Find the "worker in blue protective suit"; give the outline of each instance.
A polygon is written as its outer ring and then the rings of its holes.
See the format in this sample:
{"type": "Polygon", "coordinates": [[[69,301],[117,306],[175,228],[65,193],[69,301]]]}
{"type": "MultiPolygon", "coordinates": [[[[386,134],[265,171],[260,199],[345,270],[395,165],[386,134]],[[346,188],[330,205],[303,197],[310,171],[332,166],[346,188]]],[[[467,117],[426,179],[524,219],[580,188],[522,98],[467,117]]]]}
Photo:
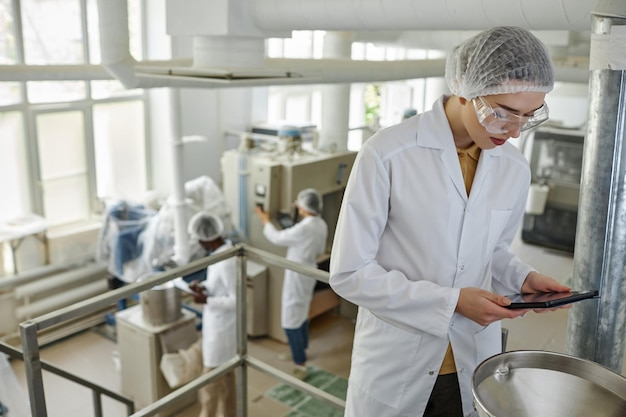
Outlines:
{"type": "Polygon", "coordinates": [[[504,308],[511,302],[505,295],[522,292],[566,291],[570,288],[532,269],[509,250],[522,218],[531,177],[530,166],[520,151],[506,140],[548,119],[548,110],[544,100],[554,83],[553,66],[545,46],[527,30],[513,27],[499,27],[479,33],[458,46],[447,57],[445,75],[451,94],[437,99],[432,109],[381,131],[368,140],[359,151],[344,194],[330,259],[330,285],[340,296],[359,306],[355,333],[345,412],[346,417],[461,417],[474,415],[471,376],[480,362],[501,351],[501,319],[518,317],[529,311],[504,308]]]}
{"type": "MultiPolygon", "coordinates": [[[[232,257],[211,265],[207,269],[207,277],[205,281],[192,283],[188,286],[194,293],[194,301],[204,305],[202,320],[202,344],[204,373],[208,372],[232,358],[236,356],[236,259],[232,257]]],[[[231,372],[199,389],[199,398],[201,405],[201,411],[199,417],[216,417],[220,415],[227,417],[236,417],[236,404],[235,375],[231,372]],[[218,414],[218,408],[222,408],[222,414],[218,414]]],[[[219,217],[207,212],[199,212],[192,217],[189,223],[188,230],[190,235],[198,240],[199,244],[212,254],[218,254],[232,247],[231,242],[223,238],[224,228],[223,224],[219,217]]]]}
{"type": "MultiPolygon", "coordinates": [[[[320,216],[323,204],[322,197],[318,191],[312,188],[308,188],[299,192],[297,197],[296,204],[300,221],[291,227],[280,231],[271,223],[269,213],[257,206],[255,211],[264,225],[263,234],[273,244],[287,247],[286,259],[306,265],[313,266],[317,265],[316,257],[325,251],[328,229],[326,222],[320,216]]],[[[300,379],[304,379],[307,375],[306,361],[307,361],[306,351],[309,339],[308,328],[308,317],[309,309],[316,283],[316,279],[298,273],[290,270],[285,269],[281,301],[281,324],[286,334],[289,344],[292,358],[295,364],[293,375],[300,379]]]]}

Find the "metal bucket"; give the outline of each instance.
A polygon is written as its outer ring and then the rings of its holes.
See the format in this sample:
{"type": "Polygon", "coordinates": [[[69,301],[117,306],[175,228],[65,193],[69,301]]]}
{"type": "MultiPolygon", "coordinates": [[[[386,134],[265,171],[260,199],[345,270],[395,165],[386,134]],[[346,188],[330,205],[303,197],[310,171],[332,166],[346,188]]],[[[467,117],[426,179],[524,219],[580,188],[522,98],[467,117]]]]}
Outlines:
{"type": "Polygon", "coordinates": [[[474,406],[480,417],[626,417],[626,378],[597,363],[558,353],[539,351],[512,351],[493,356],[482,362],[474,372],[472,386],[474,401],[474,406]]]}
{"type": "Polygon", "coordinates": [[[171,282],[161,286],[154,287],[140,294],[140,302],[144,321],[152,325],[157,326],[174,322],[178,320],[182,317],[181,306],[181,298],[180,291],[171,282]]]}

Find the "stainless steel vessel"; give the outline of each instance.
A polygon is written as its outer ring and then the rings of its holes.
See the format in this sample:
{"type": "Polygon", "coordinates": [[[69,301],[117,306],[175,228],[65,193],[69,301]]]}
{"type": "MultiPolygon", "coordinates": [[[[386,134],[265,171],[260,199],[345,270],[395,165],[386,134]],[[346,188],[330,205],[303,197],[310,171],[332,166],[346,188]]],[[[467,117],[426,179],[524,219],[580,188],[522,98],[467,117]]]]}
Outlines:
{"type": "Polygon", "coordinates": [[[626,417],[626,378],[599,364],[571,356],[552,352],[538,351],[512,351],[493,356],[482,362],[474,372],[472,386],[475,408],[480,417],[626,417]]]}
{"type": "Polygon", "coordinates": [[[155,287],[140,294],[140,302],[144,321],[154,326],[158,326],[174,322],[182,317],[181,308],[182,304],[180,292],[171,281],[163,285],[155,287]]]}

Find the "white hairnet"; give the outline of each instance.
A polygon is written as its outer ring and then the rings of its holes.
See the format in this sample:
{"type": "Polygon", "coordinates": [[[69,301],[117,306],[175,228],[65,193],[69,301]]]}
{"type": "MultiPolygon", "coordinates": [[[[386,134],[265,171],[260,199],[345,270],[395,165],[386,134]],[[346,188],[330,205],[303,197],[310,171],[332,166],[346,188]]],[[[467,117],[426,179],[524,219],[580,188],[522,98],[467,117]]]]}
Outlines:
{"type": "Polygon", "coordinates": [[[554,82],[554,71],[552,61],[544,44],[527,30],[516,27],[505,26],[494,28],[480,33],[460,44],[447,56],[445,76],[450,91],[456,96],[472,99],[479,96],[525,92],[548,92],[552,90],[554,82]]]}
{"type": "Polygon", "coordinates": [[[224,226],[220,218],[208,212],[198,212],[189,220],[188,231],[191,236],[202,241],[212,241],[222,236],[224,230],[224,226]]]}
{"type": "Polygon", "coordinates": [[[320,214],[323,206],[322,197],[318,191],[312,188],[301,190],[298,194],[296,204],[305,210],[314,214],[320,214]]]}

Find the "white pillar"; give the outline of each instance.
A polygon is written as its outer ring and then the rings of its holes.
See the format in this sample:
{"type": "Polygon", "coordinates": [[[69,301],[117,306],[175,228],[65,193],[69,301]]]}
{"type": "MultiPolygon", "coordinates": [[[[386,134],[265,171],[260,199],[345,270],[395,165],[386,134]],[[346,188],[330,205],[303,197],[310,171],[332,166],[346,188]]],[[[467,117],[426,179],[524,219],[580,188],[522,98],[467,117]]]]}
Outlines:
{"type": "Polygon", "coordinates": [[[185,198],[184,180],[182,175],[184,161],[183,152],[183,143],[180,125],[180,98],[178,89],[170,88],[169,95],[171,116],[172,164],[172,181],[175,213],[174,214],[174,261],[180,265],[186,264],[189,260],[190,255],[187,231],[187,220],[185,198]]]}
{"type": "MultiPolygon", "coordinates": [[[[318,150],[326,152],[334,152],[347,150],[349,119],[350,89],[350,84],[339,84],[335,85],[327,85],[322,88],[322,101],[321,124],[320,135],[318,145],[318,150]]],[[[344,32],[327,32],[324,38],[324,45],[323,54],[324,58],[340,58],[351,59],[351,34],[344,32]]]]}

